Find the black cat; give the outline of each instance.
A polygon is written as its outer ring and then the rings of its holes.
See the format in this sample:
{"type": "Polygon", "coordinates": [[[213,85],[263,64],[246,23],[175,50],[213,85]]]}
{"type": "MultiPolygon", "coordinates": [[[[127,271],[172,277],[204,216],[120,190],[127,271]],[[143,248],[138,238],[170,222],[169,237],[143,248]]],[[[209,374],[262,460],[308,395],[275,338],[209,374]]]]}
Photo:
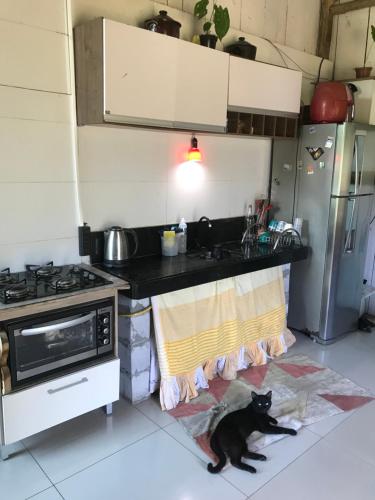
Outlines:
{"type": "Polygon", "coordinates": [[[209,472],[214,473],[220,472],[225,465],[228,457],[232,465],[240,469],[255,473],[255,468],[241,461],[242,457],[262,461],[266,460],[266,456],[248,451],[246,440],[252,432],[257,431],[266,434],[289,434],[294,436],[298,433],[293,429],[277,426],[277,420],[267,414],[271,406],[272,390],[265,395],[259,395],[254,392],[251,393],[252,401],[246,408],[232,412],[223,417],[212,434],[210,441],[211,448],[219,459],[218,465],[214,466],[210,462],[207,467],[209,472]]]}

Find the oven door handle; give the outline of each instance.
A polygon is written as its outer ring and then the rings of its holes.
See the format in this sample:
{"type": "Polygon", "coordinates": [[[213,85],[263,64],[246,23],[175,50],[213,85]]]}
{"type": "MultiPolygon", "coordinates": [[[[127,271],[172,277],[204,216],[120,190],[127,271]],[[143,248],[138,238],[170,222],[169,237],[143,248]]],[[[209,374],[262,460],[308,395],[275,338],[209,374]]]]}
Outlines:
{"type": "Polygon", "coordinates": [[[75,319],[64,322],[46,326],[44,327],[40,327],[29,329],[22,329],[19,333],[23,336],[29,336],[43,334],[66,328],[77,326],[86,322],[96,317],[96,312],[92,312],[92,313],[85,315],[75,319]]]}

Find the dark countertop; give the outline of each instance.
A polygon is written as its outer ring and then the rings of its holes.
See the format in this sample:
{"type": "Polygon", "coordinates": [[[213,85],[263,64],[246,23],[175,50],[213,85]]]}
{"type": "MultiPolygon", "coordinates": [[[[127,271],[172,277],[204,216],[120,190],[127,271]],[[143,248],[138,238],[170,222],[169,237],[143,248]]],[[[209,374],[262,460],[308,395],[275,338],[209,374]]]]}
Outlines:
{"type": "Polygon", "coordinates": [[[308,255],[308,247],[279,248],[274,252],[270,246],[260,245],[252,249],[251,257],[247,259],[243,257],[238,244],[229,247],[231,251],[223,259],[219,260],[214,259],[208,260],[200,258],[200,252],[191,252],[187,254],[181,254],[175,257],[164,257],[156,255],[131,260],[126,267],[118,268],[108,268],[101,264],[94,266],[129,283],[131,289],[120,292],[133,299],[140,299],[231,277],[306,259],[308,255]]]}

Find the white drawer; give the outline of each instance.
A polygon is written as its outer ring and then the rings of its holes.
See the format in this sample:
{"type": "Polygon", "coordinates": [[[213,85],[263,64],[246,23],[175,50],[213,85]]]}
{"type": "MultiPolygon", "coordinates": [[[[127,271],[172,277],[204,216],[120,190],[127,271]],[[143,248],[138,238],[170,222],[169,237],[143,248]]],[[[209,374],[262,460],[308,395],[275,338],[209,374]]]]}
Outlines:
{"type": "Polygon", "coordinates": [[[22,439],[87,412],[110,403],[119,399],[119,359],[115,359],[84,370],[79,371],[13,394],[6,395],[2,399],[3,412],[4,444],[9,444],[22,439]]]}

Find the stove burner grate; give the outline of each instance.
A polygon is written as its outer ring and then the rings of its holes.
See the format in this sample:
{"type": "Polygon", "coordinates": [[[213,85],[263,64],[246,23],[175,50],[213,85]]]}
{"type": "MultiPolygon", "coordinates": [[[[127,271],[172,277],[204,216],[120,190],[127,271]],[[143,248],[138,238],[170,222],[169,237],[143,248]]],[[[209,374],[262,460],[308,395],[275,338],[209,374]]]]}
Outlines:
{"type": "Polygon", "coordinates": [[[64,290],[64,291],[72,289],[76,287],[79,283],[75,278],[68,276],[64,277],[60,277],[51,281],[50,286],[57,291],[64,290]]]}
{"type": "Polygon", "coordinates": [[[9,284],[2,289],[2,294],[4,298],[4,303],[15,302],[20,301],[26,298],[32,298],[34,295],[33,290],[28,287],[26,283],[26,279],[18,282],[9,284]]]}
{"type": "Polygon", "coordinates": [[[49,261],[46,265],[42,266],[34,265],[26,265],[26,270],[32,272],[34,276],[38,279],[38,278],[43,279],[47,279],[60,273],[62,269],[61,267],[54,266],[53,261],[49,261]]]}
{"type": "Polygon", "coordinates": [[[12,277],[10,273],[10,268],[6,268],[0,271],[0,284],[3,284],[12,283],[12,277]]]}

